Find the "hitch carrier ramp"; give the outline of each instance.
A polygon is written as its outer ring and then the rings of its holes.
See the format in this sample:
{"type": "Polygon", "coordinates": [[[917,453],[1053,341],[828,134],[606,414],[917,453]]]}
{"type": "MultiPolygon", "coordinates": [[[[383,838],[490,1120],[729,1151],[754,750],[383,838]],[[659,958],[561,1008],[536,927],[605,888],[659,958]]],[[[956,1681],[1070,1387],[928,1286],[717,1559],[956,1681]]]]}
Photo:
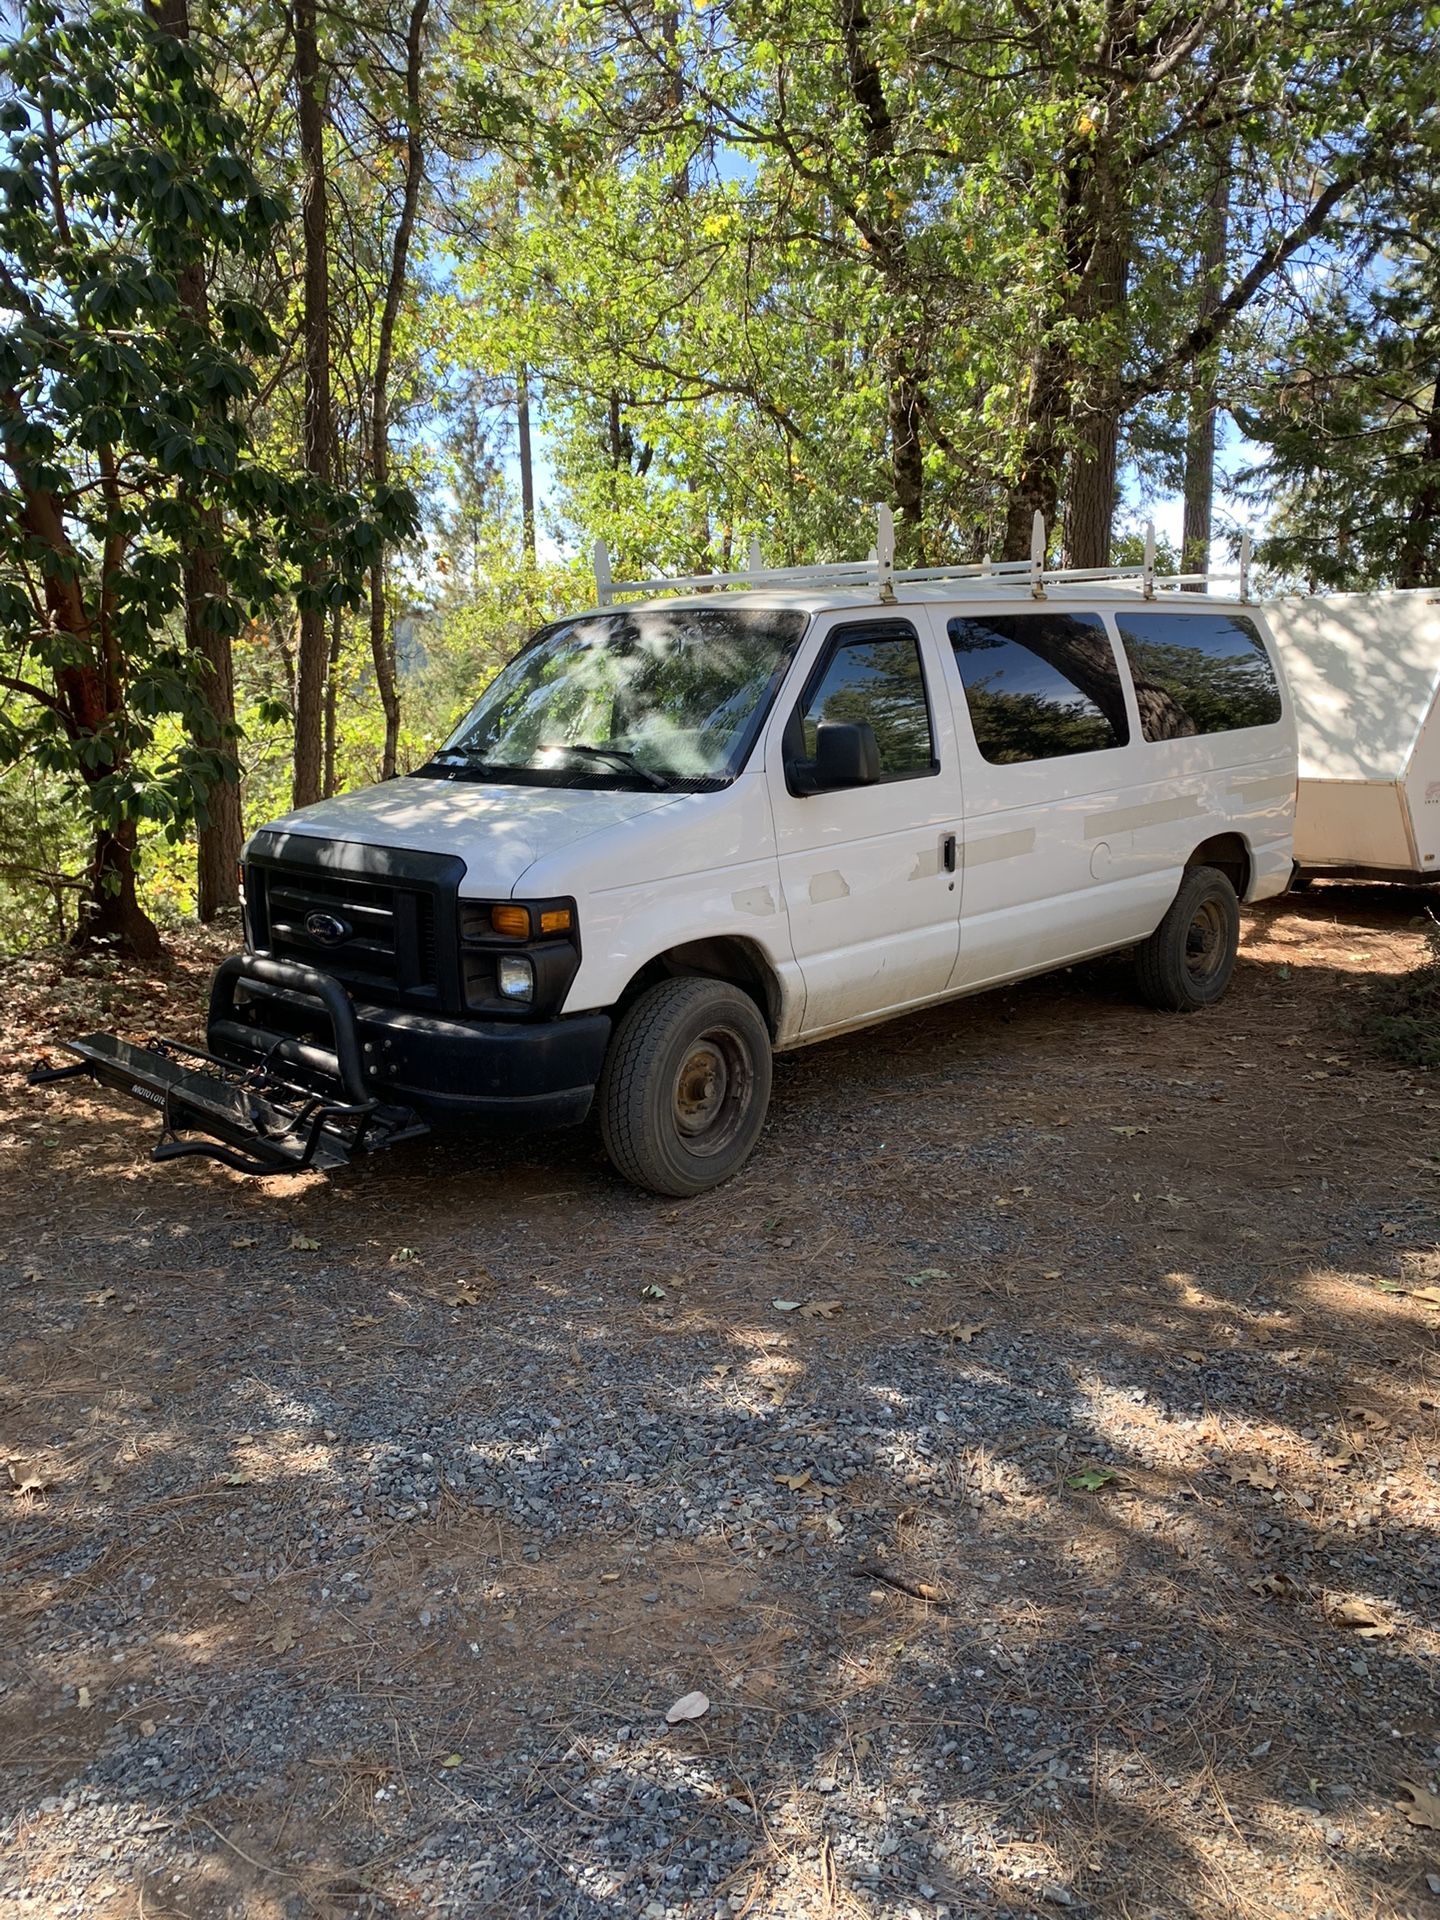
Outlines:
{"type": "Polygon", "coordinates": [[[371,1152],[429,1130],[410,1108],[386,1104],[366,1089],[353,1008],[341,984],[307,965],[241,953],[222,961],[212,983],[207,1038],[225,1054],[158,1037],[140,1045],[103,1032],[59,1044],[76,1058],[60,1067],[37,1067],[29,1077],[32,1085],[88,1077],[160,1112],[163,1132],[151,1155],[159,1162],[197,1155],[212,1158],[242,1173],[263,1175],[340,1167],[362,1152],[371,1152]],[[274,1001],[305,1017],[329,1020],[332,1047],[240,1018],[238,991],[254,1002],[274,1001]]]}

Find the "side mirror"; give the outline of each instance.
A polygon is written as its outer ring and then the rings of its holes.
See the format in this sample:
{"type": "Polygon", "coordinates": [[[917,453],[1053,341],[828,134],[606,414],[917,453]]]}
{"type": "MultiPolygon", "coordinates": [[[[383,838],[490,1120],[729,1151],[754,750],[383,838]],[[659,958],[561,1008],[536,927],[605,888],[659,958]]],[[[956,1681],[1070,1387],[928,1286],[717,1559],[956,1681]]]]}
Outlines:
{"type": "Polygon", "coordinates": [[[826,721],[817,728],[814,782],[817,791],[876,784],[880,777],[879,749],[872,726],[867,722],[846,722],[826,721]]]}

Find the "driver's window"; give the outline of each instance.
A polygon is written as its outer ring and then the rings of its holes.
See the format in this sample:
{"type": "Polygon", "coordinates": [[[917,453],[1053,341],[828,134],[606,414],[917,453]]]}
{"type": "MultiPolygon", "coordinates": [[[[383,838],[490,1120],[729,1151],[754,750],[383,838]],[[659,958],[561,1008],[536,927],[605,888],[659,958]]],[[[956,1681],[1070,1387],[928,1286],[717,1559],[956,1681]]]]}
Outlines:
{"type": "Polygon", "coordinates": [[[819,680],[805,701],[800,714],[804,759],[814,761],[818,726],[823,722],[869,723],[878,747],[881,780],[897,780],[928,774],[935,770],[934,744],[918,640],[913,629],[903,622],[844,629],[834,643],[819,680]]]}

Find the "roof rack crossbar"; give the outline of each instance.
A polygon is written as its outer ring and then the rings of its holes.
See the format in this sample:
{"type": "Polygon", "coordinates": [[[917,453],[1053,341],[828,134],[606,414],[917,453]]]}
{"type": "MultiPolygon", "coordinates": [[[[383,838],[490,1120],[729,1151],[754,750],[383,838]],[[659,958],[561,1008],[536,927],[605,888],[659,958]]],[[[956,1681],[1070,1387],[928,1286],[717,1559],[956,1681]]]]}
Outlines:
{"type": "Polygon", "coordinates": [[[759,536],[750,536],[747,555],[750,564],[743,570],[656,577],[624,581],[614,580],[608,548],[603,540],[595,542],[594,561],[599,605],[610,606],[617,596],[683,592],[707,592],[740,587],[874,587],[883,603],[894,600],[894,585],[936,581],[988,580],[1000,585],[1028,585],[1033,598],[1044,599],[1052,586],[1139,582],[1144,598],[1153,598],[1156,593],[1238,579],[1240,600],[1250,600],[1251,543],[1248,534],[1242,539],[1238,567],[1194,573],[1157,574],[1154,522],[1146,524],[1143,562],[1118,566],[1049,569],[1045,566],[1046,532],[1043,514],[1035,512],[1029,559],[994,561],[987,556],[979,562],[908,568],[895,567],[895,528],[889,507],[877,506],[877,540],[865,560],[823,562],[791,567],[762,567],[759,536]]]}

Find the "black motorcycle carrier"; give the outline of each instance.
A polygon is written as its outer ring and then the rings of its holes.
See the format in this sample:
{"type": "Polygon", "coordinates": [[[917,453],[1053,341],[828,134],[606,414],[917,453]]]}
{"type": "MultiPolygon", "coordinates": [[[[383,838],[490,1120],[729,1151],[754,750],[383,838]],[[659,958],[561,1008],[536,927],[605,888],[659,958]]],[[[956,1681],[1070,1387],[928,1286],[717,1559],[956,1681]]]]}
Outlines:
{"type": "Polygon", "coordinates": [[[164,1161],[192,1155],[208,1156],[244,1174],[269,1175],[339,1167],[357,1156],[427,1132],[427,1125],[410,1107],[384,1103],[367,1085],[354,1007],[340,982],[300,962],[241,952],[222,961],[212,981],[206,1049],[158,1037],[141,1046],[104,1032],[59,1044],[76,1058],[59,1067],[37,1067],[29,1077],[33,1085],[86,1077],[159,1110],[164,1127],[152,1157],[164,1161]],[[254,1003],[267,1000],[287,1010],[278,1032],[253,1019],[254,1003]]]}

